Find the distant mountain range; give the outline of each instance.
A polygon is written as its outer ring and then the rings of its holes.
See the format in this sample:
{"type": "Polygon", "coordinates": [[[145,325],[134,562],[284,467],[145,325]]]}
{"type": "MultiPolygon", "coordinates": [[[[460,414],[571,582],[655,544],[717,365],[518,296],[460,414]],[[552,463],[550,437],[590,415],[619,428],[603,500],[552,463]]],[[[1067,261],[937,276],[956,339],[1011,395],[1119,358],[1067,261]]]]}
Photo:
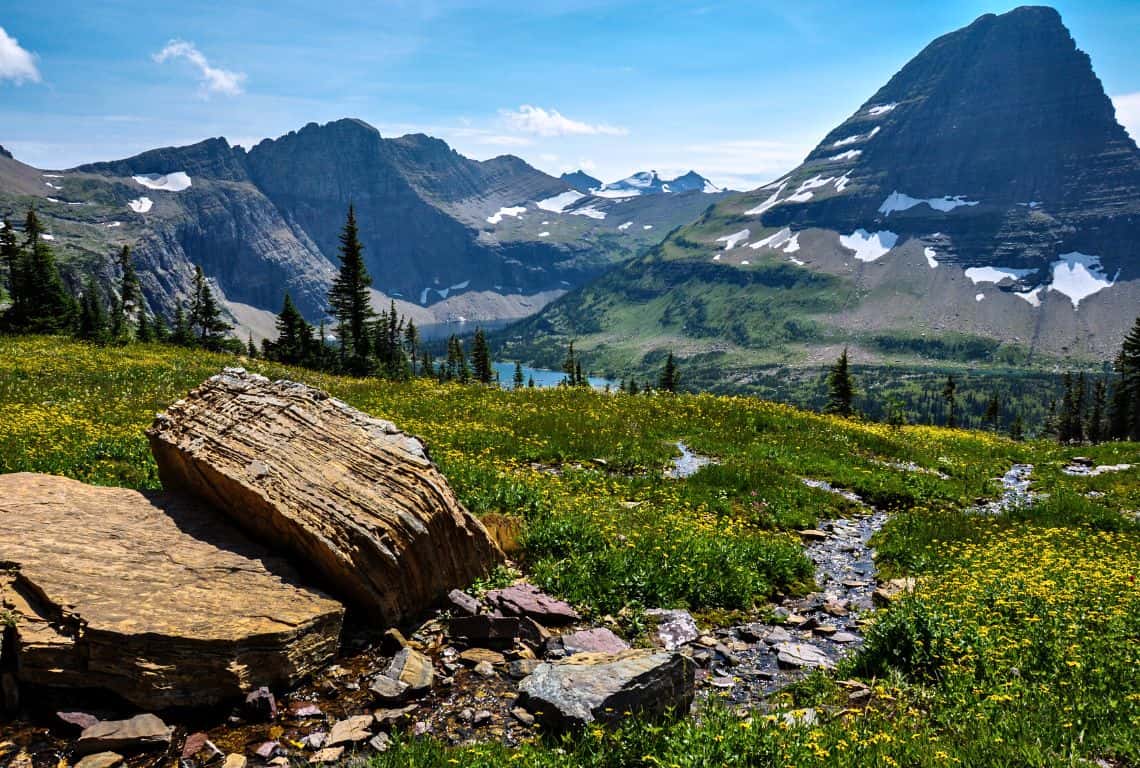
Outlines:
{"type": "MultiPolygon", "coordinates": [[[[45,221],[69,281],[76,286],[91,271],[110,281],[114,253],[124,243],[132,246],[147,302],[154,311],[169,315],[186,296],[195,265],[201,265],[239,325],[261,337],[272,333],[272,320],[287,289],[311,321],[325,316],[325,297],[336,268],[338,236],[349,203],[355,205],[378,306],[392,299],[421,326],[447,326],[463,321],[495,324],[534,313],[549,301],[654,245],[670,230],[694,218],[723,194],[694,173],[675,189],[629,201],[579,192],[572,183],[546,174],[509,155],[481,162],[463,157],[441,140],[418,134],[389,139],[359,120],[343,119],[324,125],[313,124],[245,151],[218,137],[191,146],[156,149],[127,159],[47,172],[20,163],[5,151],[0,157],[0,213],[19,224],[27,207],[34,204],[45,221]]],[[[594,190],[607,186],[589,179],[594,190]]]]}
{"type": "Polygon", "coordinates": [[[1078,49],[1056,10],[1026,6],[1001,15],[987,15],[930,43],[855,112],[828,134],[797,169],[755,191],[730,196],[646,254],[563,298],[510,331],[515,353],[550,358],[570,339],[598,366],[617,371],[657,365],[667,349],[686,357],[690,368],[720,369],[726,378],[746,383],[758,366],[814,366],[834,359],[845,345],[861,363],[944,361],[1010,363],[1107,360],[1140,310],[1140,152],[1119,122],[1087,55],[1078,49]]]}

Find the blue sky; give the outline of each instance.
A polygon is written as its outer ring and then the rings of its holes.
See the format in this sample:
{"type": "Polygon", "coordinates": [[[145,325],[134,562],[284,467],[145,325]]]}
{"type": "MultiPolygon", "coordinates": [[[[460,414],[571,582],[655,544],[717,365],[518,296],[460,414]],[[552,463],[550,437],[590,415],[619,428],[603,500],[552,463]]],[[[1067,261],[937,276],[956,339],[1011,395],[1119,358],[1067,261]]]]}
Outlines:
{"type": "MultiPolygon", "coordinates": [[[[55,169],[220,135],[244,145],[315,122],[359,116],[390,136],[419,131],[443,138],[464,154],[481,159],[510,152],[551,173],[581,167],[607,181],[650,167],[670,174],[693,168],[720,184],[749,189],[791,167],[833,126],[845,118],[930,40],[987,12],[1004,12],[1015,5],[964,1],[769,2],[552,0],[517,3],[453,0],[372,2],[136,2],[124,0],[0,0],[0,142],[28,164],[55,169]]],[[[1134,0],[1082,0],[1055,4],[1117,104],[1121,122],[1140,133],[1140,3],[1134,0]]]]}

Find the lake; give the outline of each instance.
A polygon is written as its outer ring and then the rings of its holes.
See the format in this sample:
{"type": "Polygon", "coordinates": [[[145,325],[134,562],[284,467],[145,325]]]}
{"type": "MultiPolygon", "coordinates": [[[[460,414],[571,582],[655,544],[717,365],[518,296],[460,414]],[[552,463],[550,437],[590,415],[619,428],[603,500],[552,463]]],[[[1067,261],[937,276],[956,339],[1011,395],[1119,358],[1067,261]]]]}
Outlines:
{"type": "MultiPolygon", "coordinates": [[[[525,385],[529,378],[533,377],[535,386],[545,388],[558,386],[566,377],[565,373],[559,371],[529,367],[524,365],[522,368],[525,385]]],[[[513,382],[515,366],[514,362],[494,362],[493,367],[498,377],[501,387],[507,389],[513,388],[513,382]]],[[[617,382],[600,377],[589,376],[588,380],[589,384],[596,389],[604,389],[608,384],[612,390],[617,388],[617,382]]]]}

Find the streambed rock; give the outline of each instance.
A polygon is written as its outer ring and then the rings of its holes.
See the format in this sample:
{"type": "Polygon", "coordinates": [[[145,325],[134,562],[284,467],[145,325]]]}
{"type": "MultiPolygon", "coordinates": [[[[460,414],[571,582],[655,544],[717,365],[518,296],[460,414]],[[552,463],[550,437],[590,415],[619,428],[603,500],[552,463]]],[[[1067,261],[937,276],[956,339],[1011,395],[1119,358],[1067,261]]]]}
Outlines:
{"type": "Polygon", "coordinates": [[[400,431],[390,422],[369,416],[318,390],[295,382],[276,381],[233,367],[210,379],[158,416],[147,432],[164,487],[192,494],[219,508],[263,543],[309,565],[333,591],[376,623],[392,625],[423,610],[454,590],[485,574],[504,557],[480,523],[464,509],[418,439],[400,431]]]}
{"type": "Polygon", "coordinates": [[[207,705],[238,697],[259,686],[290,687],[326,664],[336,654],[344,607],[303,583],[292,566],[252,542],[212,510],[196,501],[166,493],[88,486],[67,478],[27,473],[0,475],[0,608],[16,613],[15,641],[20,681],[49,686],[109,689],[143,709],[207,705]]]}
{"type": "Polygon", "coordinates": [[[557,730],[581,727],[593,723],[613,723],[632,715],[660,715],[671,710],[681,714],[687,713],[694,697],[695,666],[691,659],[677,653],[664,653],[638,649],[615,654],[593,653],[577,654],[563,661],[538,665],[531,675],[521,681],[519,704],[528,710],[546,727],[557,730]]]}

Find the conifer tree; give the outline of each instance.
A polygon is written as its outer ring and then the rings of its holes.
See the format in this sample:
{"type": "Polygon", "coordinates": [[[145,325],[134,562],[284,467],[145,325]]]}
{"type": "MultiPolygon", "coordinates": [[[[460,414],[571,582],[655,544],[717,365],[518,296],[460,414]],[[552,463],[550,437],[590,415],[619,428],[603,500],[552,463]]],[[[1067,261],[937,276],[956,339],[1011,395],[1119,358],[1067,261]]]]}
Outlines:
{"type": "Polygon", "coordinates": [[[957,385],[952,374],[948,376],[943,389],[942,396],[946,404],[946,426],[952,429],[958,427],[957,406],[956,393],[957,389],[957,385]]]}
{"type": "Polygon", "coordinates": [[[995,430],[997,429],[1000,416],[1000,402],[998,394],[995,392],[988,401],[986,410],[983,419],[986,425],[995,430]]]}
{"type": "Polygon", "coordinates": [[[113,316],[111,320],[111,335],[114,340],[122,342],[129,342],[134,334],[135,316],[142,316],[141,305],[142,299],[140,285],[134,268],[129,246],[124,245],[119,253],[118,262],[120,274],[119,295],[113,307],[113,316]]]}
{"type": "Polygon", "coordinates": [[[1094,444],[1098,444],[1104,440],[1106,429],[1105,418],[1107,403],[1107,388],[1103,379],[1098,379],[1095,383],[1093,389],[1091,413],[1089,419],[1087,429],[1087,436],[1089,441],[1094,444]]]}
{"type": "Polygon", "coordinates": [[[662,391],[670,393],[675,393],[679,382],[679,373],[673,353],[670,351],[659,379],[658,388],[662,391]]]}
{"type": "Polygon", "coordinates": [[[417,354],[420,339],[418,330],[413,321],[409,317],[404,333],[404,341],[405,349],[408,354],[411,365],[411,374],[414,378],[417,374],[416,368],[417,354]]]}
{"type": "Polygon", "coordinates": [[[493,379],[494,370],[491,359],[490,350],[483,328],[477,328],[474,335],[472,350],[472,364],[475,381],[488,385],[493,379]]]}
{"type": "Polygon", "coordinates": [[[281,312],[278,314],[275,325],[278,337],[267,347],[272,359],[289,364],[308,364],[313,347],[312,328],[305,320],[292,301],[290,293],[286,291],[281,312]]]}
{"type": "Polygon", "coordinates": [[[221,348],[225,333],[233,328],[223,320],[221,311],[200,266],[196,266],[190,310],[187,320],[193,342],[207,349],[216,350],[221,348]]]}
{"type": "Polygon", "coordinates": [[[153,319],[152,328],[153,341],[160,343],[168,343],[171,339],[171,330],[165,318],[161,315],[155,315],[153,319]]]}
{"type": "Polygon", "coordinates": [[[247,338],[246,351],[247,356],[252,359],[256,359],[258,356],[258,350],[252,337],[252,333],[250,331],[247,338]]]}
{"type": "Polygon", "coordinates": [[[1121,437],[1134,441],[1140,441],[1140,317],[1138,317],[1133,327],[1125,338],[1118,360],[1120,379],[1122,415],[1121,424],[1123,433],[1121,437]]]}
{"type": "Polygon", "coordinates": [[[828,388],[828,400],[825,412],[848,418],[853,415],[854,382],[849,368],[848,353],[846,346],[839,358],[829,371],[827,380],[828,388]]]}
{"type": "Polygon", "coordinates": [[[535,382],[532,374],[528,379],[527,385],[528,389],[534,389],[535,387],[535,382]]]}
{"type": "Polygon", "coordinates": [[[575,361],[574,385],[576,386],[583,387],[588,385],[586,378],[583,374],[581,359],[575,361]]]}
{"type": "Polygon", "coordinates": [[[86,283],[81,297],[77,330],[76,334],[78,338],[100,344],[104,344],[108,341],[109,335],[107,318],[103,308],[103,303],[93,277],[89,277],[86,283]]]}
{"type": "Polygon", "coordinates": [[[340,356],[342,367],[348,371],[360,375],[367,373],[369,351],[369,322],[374,315],[369,299],[371,280],[363,259],[363,247],[360,242],[354,207],[350,205],[340,239],[340,270],[329,292],[329,302],[337,323],[337,335],[340,342],[340,356]]]}
{"type": "Polygon", "coordinates": [[[148,316],[144,308],[140,308],[136,333],[136,340],[140,343],[151,343],[155,341],[155,331],[153,322],[148,316]]]}
{"type": "Polygon", "coordinates": [[[524,373],[522,367],[521,362],[516,361],[514,370],[513,381],[513,389],[518,390],[524,386],[524,373]]]}
{"type": "Polygon", "coordinates": [[[194,341],[194,337],[189,324],[184,310],[182,306],[178,306],[176,310],[170,337],[170,342],[178,346],[188,347],[193,345],[194,341]]]}
{"type": "Polygon", "coordinates": [[[576,373],[577,362],[575,353],[573,339],[569,342],[567,354],[562,363],[562,372],[567,376],[562,383],[569,386],[573,386],[577,384],[576,373]]]}
{"type": "Polygon", "coordinates": [[[74,326],[77,307],[60,276],[52,249],[43,238],[43,230],[33,208],[29,209],[25,222],[25,240],[22,257],[17,259],[19,275],[17,281],[21,295],[18,312],[12,315],[8,324],[15,330],[36,333],[54,333],[71,330],[74,326]]]}
{"type": "Polygon", "coordinates": [[[24,254],[10,220],[5,219],[0,230],[0,262],[7,271],[7,288],[11,304],[8,313],[14,318],[23,315],[26,290],[24,282],[24,254]]]}
{"type": "Polygon", "coordinates": [[[1020,414],[1016,414],[1009,428],[1009,437],[1015,441],[1020,441],[1024,439],[1024,423],[1020,414]]]}

